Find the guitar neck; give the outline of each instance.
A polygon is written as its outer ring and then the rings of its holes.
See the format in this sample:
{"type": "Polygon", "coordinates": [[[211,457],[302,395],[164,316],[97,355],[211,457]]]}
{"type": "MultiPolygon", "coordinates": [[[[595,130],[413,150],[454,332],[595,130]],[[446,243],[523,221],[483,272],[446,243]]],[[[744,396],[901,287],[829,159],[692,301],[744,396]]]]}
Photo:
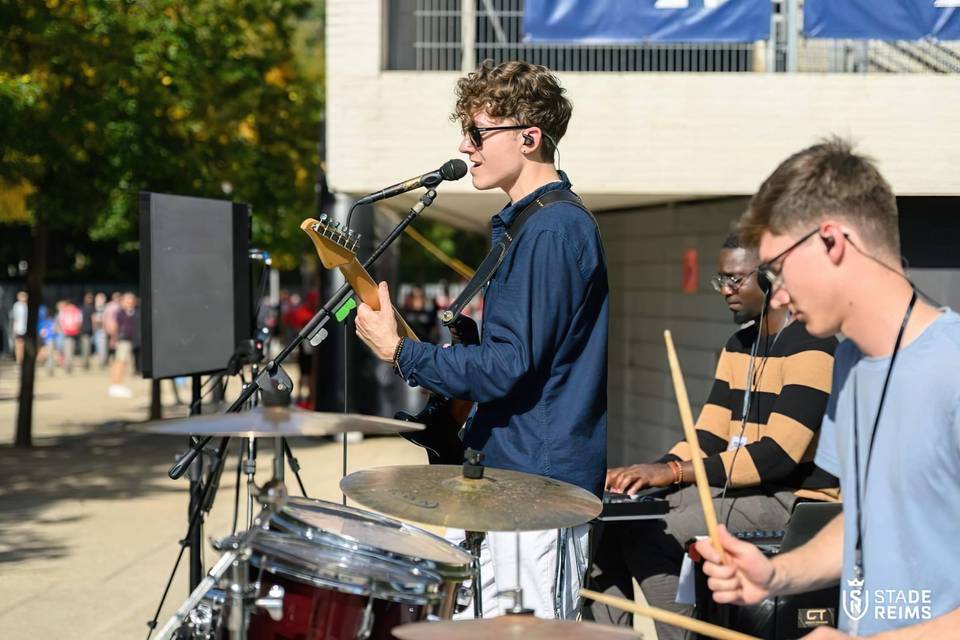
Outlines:
{"type": "MultiPolygon", "coordinates": [[[[351,262],[338,267],[356,294],[363,302],[375,310],[379,310],[380,305],[377,284],[355,257],[351,262]]],[[[397,310],[393,309],[400,335],[408,339],[419,341],[419,339],[397,310]]]]}

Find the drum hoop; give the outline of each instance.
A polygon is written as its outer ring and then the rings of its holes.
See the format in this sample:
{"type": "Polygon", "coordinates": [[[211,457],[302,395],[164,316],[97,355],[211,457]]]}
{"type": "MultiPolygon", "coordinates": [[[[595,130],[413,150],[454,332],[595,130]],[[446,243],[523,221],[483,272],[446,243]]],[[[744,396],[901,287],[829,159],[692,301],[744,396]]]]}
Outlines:
{"type": "Polygon", "coordinates": [[[417,584],[427,587],[421,591],[403,591],[395,589],[396,583],[379,581],[360,576],[365,581],[353,584],[309,573],[305,568],[298,568],[278,558],[265,555],[260,558],[252,558],[250,563],[265,573],[271,573],[307,585],[348,594],[411,605],[426,606],[437,604],[443,599],[443,595],[437,589],[442,582],[438,576],[418,572],[417,576],[432,577],[436,580],[425,580],[417,584]],[[381,588],[382,584],[390,584],[388,589],[381,588]]]}
{"type": "Polygon", "coordinates": [[[452,543],[437,535],[409,524],[387,518],[379,514],[365,512],[341,505],[321,501],[294,499],[274,518],[274,523],[282,529],[312,542],[321,542],[353,552],[365,552],[376,557],[384,556],[394,561],[398,561],[410,565],[424,567],[448,581],[461,581],[469,578],[472,574],[471,563],[468,554],[464,551],[465,563],[459,564],[418,556],[410,555],[377,547],[349,535],[327,531],[314,526],[301,519],[292,510],[301,509],[308,510],[312,507],[321,512],[339,514],[341,509],[348,514],[354,511],[374,522],[429,539],[456,548],[452,543]]]}

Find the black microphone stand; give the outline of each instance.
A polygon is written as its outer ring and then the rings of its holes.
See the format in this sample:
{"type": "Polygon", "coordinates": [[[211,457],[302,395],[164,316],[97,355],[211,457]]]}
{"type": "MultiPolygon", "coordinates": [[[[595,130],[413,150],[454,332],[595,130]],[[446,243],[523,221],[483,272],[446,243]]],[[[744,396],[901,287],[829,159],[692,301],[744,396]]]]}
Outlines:
{"type": "MultiPolygon", "coordinates": [[[[278,388],[290,391],[292,383],[280,364],[306,339],[311,339],[320,332],[333,313],[353,290],[349,283],[345,283],[321,308],[290,343],[256,375],[250,384],[244,386],[239,396],[224,413],[238,412],[257,391],[275,392],[278,388]]],[[[389,246],[393,243],[422,211],[432,204],[438,194],[432,186],[419,199],[406,216],[377,247],[363,264],[364,269],[369,269],[389,246]]],[[[226,457],[225,452],[229,438],[223,438],[210,473],[211,480],[207,482],[191,516],[184,542],[195,537],[202,507],[206,504],[215,485],[213,478],[219,479],[219,471],[226,457]]],[[[172,479],[180,479],[193,461],[214,436],[208,436],[199,440],[170,467],[167,475],[172,479]]],[[[187,544],[183,544],[154,618],[148,624],[148,639],[156,626],[158,617],[187,544]]],[[[284,441],[285,452],[290,460],[292,455],[284,441]]],[[[293,458],[295,472],[300,467],[293,458]]]]}

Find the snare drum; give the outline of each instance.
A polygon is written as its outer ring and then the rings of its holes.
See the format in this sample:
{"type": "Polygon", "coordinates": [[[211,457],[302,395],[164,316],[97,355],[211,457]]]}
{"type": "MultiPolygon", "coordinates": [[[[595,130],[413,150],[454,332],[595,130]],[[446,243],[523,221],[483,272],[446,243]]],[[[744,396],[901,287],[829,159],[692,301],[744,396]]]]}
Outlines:
{"type": "Polygon", "coordinates": [[[452,616],[461,583],[470,578],[472,556],[462,549],[426,531],[374,513],[325,501],[292,498],[271,523],[272,531],[259,535],[253,544],[252,577],[260,583],[260,593],[265,595],[274,584],[285,590],[282,620],[274,621],[264,612],[257,612],[251,617],[250,640],[298,639],[353,640],[357,638],[390,639],[390,629],[400,624],[433,618],[446,619],[452,616]]]}
{"type": "Polygon", "coordinates": [[[440,576],[421,571],[411,571],[409,566],[384,558],[321,543],[312,542],[291,534],[269,531],[260,534],[252,541],[251,578],[259,587],[259,595],[266,595],[277,586],[282,588],[282,616],[276,621],[264,611],[256,610],[250,619],[249,640],[356,640],[360,639],[387,640],[391,637],[390,630],[400,624],[422,620],[443,601],[440,576]]]}

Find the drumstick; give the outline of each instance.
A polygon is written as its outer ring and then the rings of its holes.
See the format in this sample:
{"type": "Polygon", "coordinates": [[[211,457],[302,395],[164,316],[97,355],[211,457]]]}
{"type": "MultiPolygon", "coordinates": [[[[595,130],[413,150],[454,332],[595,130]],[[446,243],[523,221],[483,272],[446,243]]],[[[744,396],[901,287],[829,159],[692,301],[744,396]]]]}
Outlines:
{"type": "Polygon", "coordinates": [[[686,438],[691,452],[691,461],[693,466],[695,479],[706,523],[707,530],[713,545],[725,562],[725,554],[718,535],[716,514],[710,493],[697,436],[694,426],[690,404],[670,330],[664,330],[664,337],[677,401],[681,420],[686,438]]]}
{"type": "Polygon", "coordinates": [[[591,600],[650,618],[654,620],[696,633],[702,634],[718,640],[759,640],[758,638],[742,633],[662,609],[641,605],[626,599],[605,594],[586,589],[580,589],[580,595],[591,600]]]}

